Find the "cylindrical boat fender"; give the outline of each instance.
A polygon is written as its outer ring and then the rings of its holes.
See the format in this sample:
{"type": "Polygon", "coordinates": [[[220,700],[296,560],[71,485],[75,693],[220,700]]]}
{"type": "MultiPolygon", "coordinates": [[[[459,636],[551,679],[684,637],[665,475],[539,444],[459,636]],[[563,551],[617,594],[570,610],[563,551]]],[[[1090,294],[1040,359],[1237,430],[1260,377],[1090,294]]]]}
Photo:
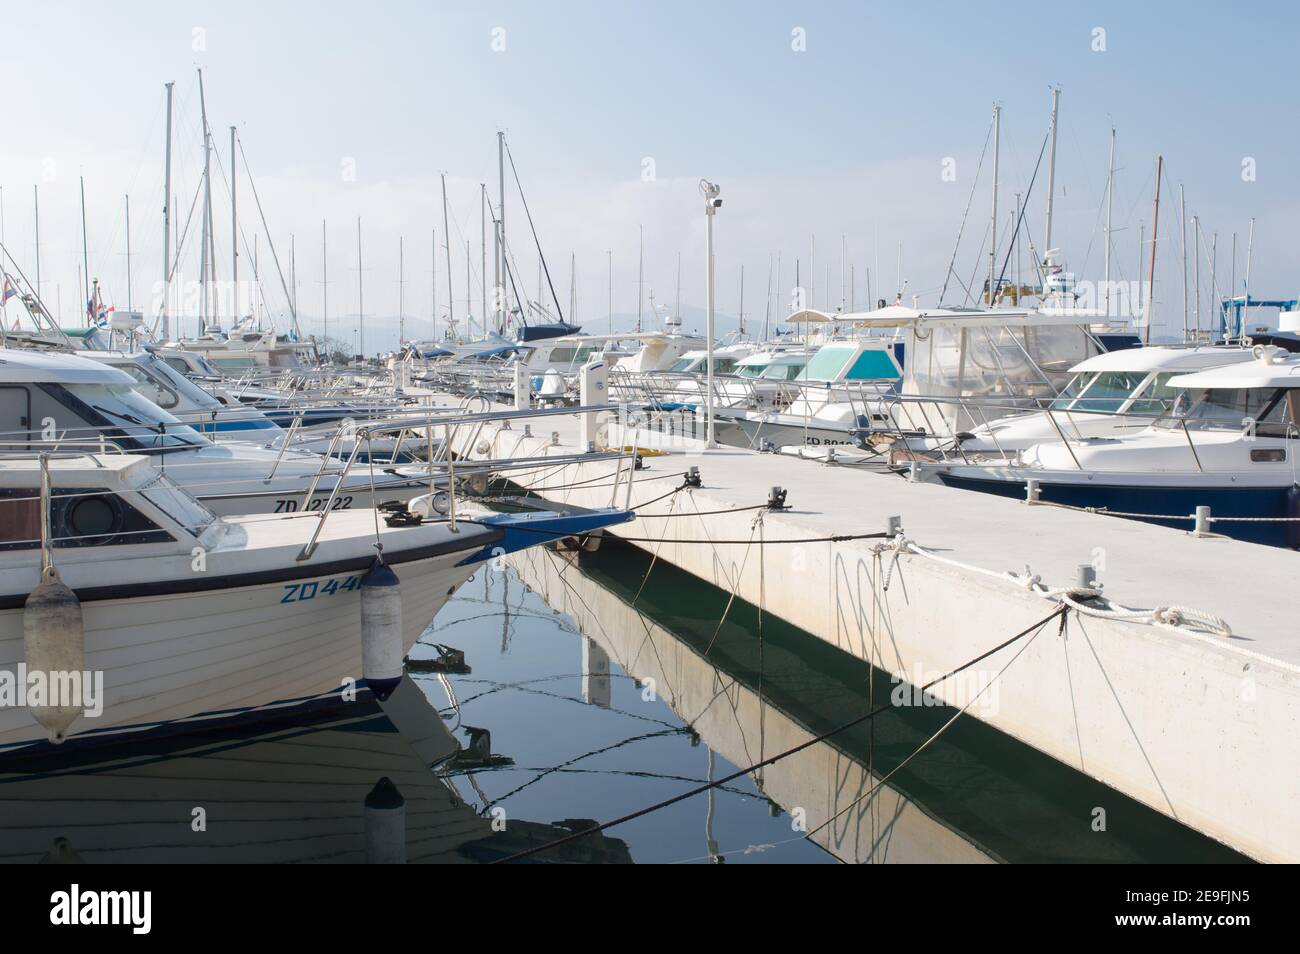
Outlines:
{"type": "Polygon", "coordinates": [[[67,674],[78,673],[78,686],[85,669],[85,647],[84,624],[81,605],[75,593],[63,583],[55,567],[49,566],[43,570],[41,581],[26,600],[23,617],[25,662],[29,677],[34,672],[43,673],[47,689],[44,704],[27,706],[33,717],[46,731],[50,742],[60,744],[66,739],[69,728],[83,712],[83,699],[54,699],[56,687],[69,688],[72,684],[67,674]]]}
{"type": "Polygon", "coordinates": [[[403,634],[400,587],[398,578],[392,569],[377,559],[361,580],[360,589],[361,625],[363,676],[369,688],[379,700],[386,700],[399,683],[403,673],[403,634]]]}
{"type": "Polygon", "coordinates": [[[406,864],[406,852],[405,801],[400,792],[388,777],[382,777],[367,795],[365,803],[366,864],[406,864]]]}

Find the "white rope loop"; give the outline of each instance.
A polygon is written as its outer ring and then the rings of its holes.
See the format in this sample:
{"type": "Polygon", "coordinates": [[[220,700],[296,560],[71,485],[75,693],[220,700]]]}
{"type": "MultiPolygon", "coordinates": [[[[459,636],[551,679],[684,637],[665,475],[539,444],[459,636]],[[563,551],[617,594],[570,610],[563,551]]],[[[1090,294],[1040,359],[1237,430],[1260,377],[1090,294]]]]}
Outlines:
{"type": "Polygon", "coordinates": [[[969,572],[975,572],[1016,586],[1046,599],[1062,602],[1080,614],[1095,618],[1151,624],[1175,631],[1230,638],[1233,630],[1224,619],[1211,613],[1179,605],[1162,606],[1147,610],[1124,607],[1114,603],[1104,597],[1099,587],[1079,587],[1052,588],[1045,585],[1039,575],[1030,573],[1027,567],[1024,574],[994,571],[941,556],[921,546],[900,531],[890,541],[873,548],[878,552],[892,550],[895,555],[887,570],[883,588],[887,590],[889,580],[901,554],[907,553],[969,572]]]}

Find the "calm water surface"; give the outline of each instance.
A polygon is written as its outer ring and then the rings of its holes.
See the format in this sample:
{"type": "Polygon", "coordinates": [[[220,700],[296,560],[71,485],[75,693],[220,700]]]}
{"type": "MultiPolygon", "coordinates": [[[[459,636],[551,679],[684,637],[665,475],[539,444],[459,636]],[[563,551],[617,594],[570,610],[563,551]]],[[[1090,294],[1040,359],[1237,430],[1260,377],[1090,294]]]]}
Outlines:
{"type": "MultiPolygon", "coordinates": [[[[890,698],[890,677],[740,602],[726,609],[727,595],[628,546],[608,545],[583,557],[536,548],[477,574],[445,608],[412,652],[412,673],[388,701],[322,698],[226,720],[201,731],[159,733],[128,743],[43,747],[0,762],[0,861],[358,862],[371,861],[485,862],[500,860],[668,798],[799,745],[890,698]],[[429,672],[429,663],[455,649],[465,662],[429,672]]],[[[898,767],[954,714],[942,705],[892,710],[765,768],[607,831],[532,855],[529,862],[752,863],[1079,861],[1234,861],[1240,856],[963,715],[918,756],[898,767]],[[1105,810],[1106,831],[1094,831],[1095,809],[1105,810]]]]}

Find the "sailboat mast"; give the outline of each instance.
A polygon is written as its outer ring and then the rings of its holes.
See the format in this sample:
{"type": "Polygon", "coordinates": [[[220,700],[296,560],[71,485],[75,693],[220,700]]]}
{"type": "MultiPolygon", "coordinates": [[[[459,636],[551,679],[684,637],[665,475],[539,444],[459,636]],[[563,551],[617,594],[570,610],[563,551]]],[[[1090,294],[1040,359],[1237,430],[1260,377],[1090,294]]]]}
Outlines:
{"type": "Polygon", "coordinates": [[[358,351],[363,361],[365,357],[364,340],[363,278],[362,272],[361,217],[357,217],[357,264],[358,284],[358,351]]]}
{"type": "Polygon", "coordinates": [[[323,218],[322,224],[322,338],[328,351],[328,303],[327,248],[326,222],[323,218]]]}
{"type": "Polygon", "coordinates": [[[130,212],[129,193],[125,197],[125,231],[127,284],[128,300],[128,310],[133,311],[133,303],[131,273],[130,223],[130,212]]]}
{"type": "Polygon", "coordinates": [[[504,333],[506,325],[506,298],[504,287],[507,271],[506,263],[505,230],[506,214],[505,210],[504,147],[504,131],[498,131],[498,211],[495,228],[497,257],[495,294],[497,298],[496,306],[498,333],[504,333]]]}
{"type": "Polygon", "coordinates": [[[676,317],[681,318],[682,313],[681,306],[681,254],[679,250],[677,254],[676,288],[675,307],[675,313],[676,317]]]}
{"type": "Polygon", "coordinates": [[[739,315],[738,317],[739,331],[740,335],[743,337],[745,333],[744,304],[744,267],[742,263],[740,269],[739,315]]]}
{"type": "Polygon", "coordinates": [[[446,253],[446,261],[448,277],[448,327],[454,327],[454,308],[452,288],[452,278],[448,221],[447,201],[446,194],[445,173],[440,174],[442,195],[442,201],[444,224],[444,238],[446,253]]]}
{"type": "Polygon", "coordinates": [[[34,184],[34,203],[35,251],[36,295],[39,300],[41,297],[41,276],[40,253],[39,212],[39,186],[34,184]]]}
{"type": "Polygon", "coordinates": [[[1194,295],[1193,304],[1193,317],[1197,340],[1200,340],[1200,331],[1199,308],[1200,300],[1199,267],[1201,248],[1199,223],[1198,216],[1193,215],[1192,220],[1193,242],[1194,249],[1193,262],[1194,295]]]}
{"type": "Polygon", "coordinates": [[[162,337],[164,341],[170,340],[171,335],[169,309],[171,266],[171,181],[173,94],[174,82],[165,83],[166,94],[166,129],[165,134],[163,226],[164,230],[163,257],[163,287],[161,321],[162,337]]]}
{"type": "Polygon", "coordinates": [[[296,323],[298,311],[298,306],[297,297],[298,287],[296,279],[296,259],[295,236],[292,232],[290,235],[290,270],[291,296],[291,305],[295,322],[296,323]]]}
{"type": "MultiPolygon", "coordinates": [[[[83,275],[86,300],[90,301],[90,279],[88,269],[88,252],[84,184],[84,175],[80,179],[81,222],[83,235],[83,275]]],[[[92,321],[98,316],[91,315],[92,321]]]]}
{"type": "Polygon", "coordinates": [[[487,307],[486,250],[486,223],[488,200],[485,183],[480,183],[481,199],[480,207],[481,217],[481,322],[486,329],[488,312],[487,307]]]}
{"type": "Polygon", "coordinates": [[[211,211],[211,186],[210,169],[211,137],[207,119],[202,73],[201,68],[198,73],[204,156],[203,178],[204,190],[204,205],[202,223],[200,280],[201,284],[201,299],[199,333],[201,337],[207,330],[207,320],[210,315],[209,306],[209,272],[211,257],[212,220],[211,211]]]}
{"type": "Polygon", "coordinates": [[[1253,236],[1255,220],[1253,216],[1249,223],[1244,286],[1244,299],[1242,308],[1239,313],[1237,333],[1239,337],[1244,336],[1245,328],[1246,313],[1249,306],[1251,269],[1253,252],[1253,236]]]}
{"type": "MultiPolygon", "coordinates": [[[[233,321],[237,323],[240,318],[238,274],[238,235],[237,212],[237,177],[236,128],[233,124],[230,128],[230,169],[231,216],[232,232],[231,240],[232,252],[232,267],[233,321]]],[[[250,311],[255,307],[255,302],[250,302],[250,311]]]]}
{"type": "Polygon", "coordinates": [[[1162,156],[1157,156],[1156,180],[1153,215],[1153,233],[1150,256],[1150,265],[1148,277],[1148,290],[1146,306],[1146,325],[1144,331],[1144,343],[1149,344],[1152,313],[1152,302],[1154,291],[1154,274],[1158,232],[1158,220],[1160,191],[1163,163],[1162,156]]]}
{"type": "Polygon", "coordinates": [[[1187,235],[1184,185],[1180,182],[1179,186],[1180,208],[1180,223],[1182,254],[1183,304],[1184,341],[1189,338],[1189,294],[1187,260],[1187,235]]]}
{"type": "Polygon", "coordinates": [[[1052,248],[1052,238],[1055,172],[1057,143],[1058,114],[1060,91],[1059,87],[1053,87],[1052,92],[1052,105],[1050,125],[1050,150],[1048,168],[1045,225],[1045,241],[1042,253],[1046,256],[1052,248]]]}
{"type": "Polygon", "coordinates": [[[772,305],[772,294],[773,272],[774,256],[770,251],[769,256],[769,270],[767,280],[767,290],[765,298],[765,312],[760,341],[766,341],[768,336],[772,305]]]}
{"type": "Polygon", "coordinates": [[[405,330],[403,293],[404,289],[404,238],[399,235],[399,267],[398,290],[399,348],[406,342],[405,330]]]}
{"type": "Polygon", "coordinates": [[[1115,130],[1113,126],[1111,130],[1108,169],[1107,192],[1107,213],[1105,231],[1104,270],[1104,295],[1105,299],[1104,310],[1107,317],[1111,316],[1110,305],[1111,279],[1112,238],[1113,196],[1114,176],[1115,130]]]}
{"type": "MultiPolygon", "coordinates": [[[[995,105],[993,111],[992,205],[991,213],[989,265],[987,298],[989,307],[994,307],[995,297],[998,205],[998,185],[1000,126],[1000,106],[995,105]]],[[[901,268],[900,270],[900,287],[901,285],[901,268]]]]}

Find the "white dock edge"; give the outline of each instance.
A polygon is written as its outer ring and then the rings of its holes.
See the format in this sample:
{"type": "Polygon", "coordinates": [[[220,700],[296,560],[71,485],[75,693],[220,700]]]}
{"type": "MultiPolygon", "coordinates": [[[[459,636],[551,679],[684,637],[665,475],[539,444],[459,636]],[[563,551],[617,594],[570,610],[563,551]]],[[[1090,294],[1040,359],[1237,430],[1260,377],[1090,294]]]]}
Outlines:
{"type": "MultiPolygon", "coordinates": [[[[1109,600],[1133,608],[1181,605],[1215,614],[1232,625],[1233,638],[1206,636],[1135,622],[1070,615],[1063,638],[1053,620],[1028,646],[1024,639],[979,663],[962,681],[940,684],[933,693],[957,705],[969,701],[972,672],[980,685],[997,680],[969,713],[1121,792],[1262,861],[1300,861],[1300,639],[1287,605],[1300,570],[1300,553],[1191,534],[1126,520],[1044,507],[855,469],[732,448],[648,458],[630,495],[632,507],[671,492],[689,466],[699,466],[704,485],[650,504],[638,519],[608,532],[657,541],[636,545],[913,684],[963,665],[1047,614],[1055,604],[1008,581],[914,555],[880,553],[878,539],[759,547],[696,541],[820,537],[885,530],[888,517],[899,514],[908,537],[951,560],[988,571],[1031,572],[1050,586],[1070,587],[1079,564],[1093,563],[1109,600]],[[749,511],[657,520],[651,515],[716,511],[762,504],[773,485],[788,489],[790,511],[749,511]]],[[[613,461],[512,473],[512,480],[552,499],[588,506],[610,505],[613,461]]],[[[468,457],[538,455],[578,452],[582,427],[577,417],[554,418],[560,444],[502,429],[484,432],[468,457]]],[[[1104,819],[1105,805],[1090,806],[1077,822],[1090,827],[1104,819]]],[[[613,446],[637,440],[611,425],[613,446]]]]}

